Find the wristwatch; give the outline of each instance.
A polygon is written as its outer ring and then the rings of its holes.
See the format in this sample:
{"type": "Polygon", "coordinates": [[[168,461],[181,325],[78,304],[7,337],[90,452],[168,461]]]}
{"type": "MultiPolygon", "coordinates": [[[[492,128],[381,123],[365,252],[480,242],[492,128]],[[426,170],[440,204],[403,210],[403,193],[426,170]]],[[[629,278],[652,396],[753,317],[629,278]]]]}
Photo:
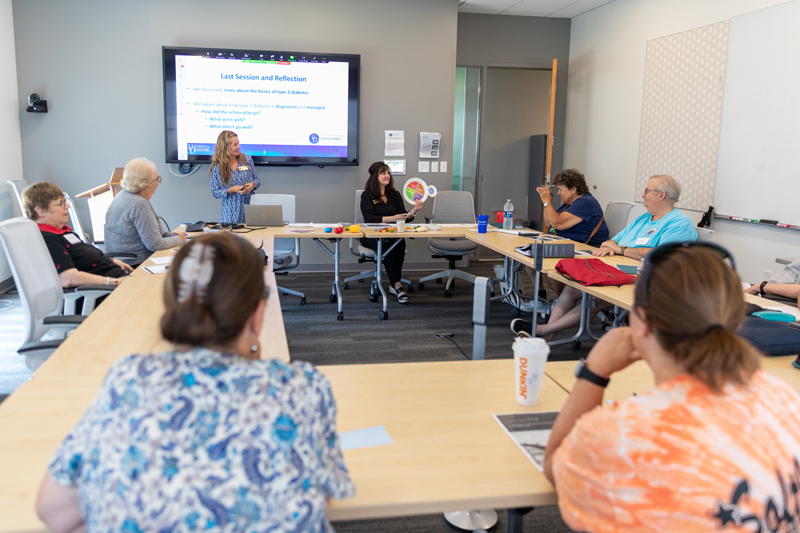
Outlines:
{"type": "Polygon", "coordinates": [[[627,248],[628,247],[620,246],[620,255],[624,256],[624,253],[627,248]]]}
{"type": "Polygon", "coordinates": [[[549,202],[545,202],[544,204],[543,202],[543,207],[547,207],[549,204],[549,202]]]}
{"type": "Polygon", "coordinates": [[[589,370],[586,366],[586,362],[585,359],[581,358],[576,367],[574,375],[579,379],[584,379],[603,388],[607,387],[611,379],[602,377],[589,370]]]}
{"type": "Polygon", "coordinates": [[[765,285],[769,282],[767,281],[762,281],[759,287],[759,294],[763,295],[764,293],[765,295],[765,285]]]}

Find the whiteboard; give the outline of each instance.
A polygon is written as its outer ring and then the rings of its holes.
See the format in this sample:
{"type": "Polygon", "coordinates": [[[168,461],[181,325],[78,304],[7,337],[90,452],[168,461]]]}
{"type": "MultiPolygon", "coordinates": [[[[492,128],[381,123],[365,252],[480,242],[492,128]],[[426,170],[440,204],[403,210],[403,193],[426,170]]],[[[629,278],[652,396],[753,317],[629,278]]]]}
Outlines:
{"type": "Polygon", "coordinates": [[[789,2],[731,19],[730,36],[715,195],[715,209],[718,214],[754,219],[769,219],[800,226],[800,34],[800,0],[789,2]]]}

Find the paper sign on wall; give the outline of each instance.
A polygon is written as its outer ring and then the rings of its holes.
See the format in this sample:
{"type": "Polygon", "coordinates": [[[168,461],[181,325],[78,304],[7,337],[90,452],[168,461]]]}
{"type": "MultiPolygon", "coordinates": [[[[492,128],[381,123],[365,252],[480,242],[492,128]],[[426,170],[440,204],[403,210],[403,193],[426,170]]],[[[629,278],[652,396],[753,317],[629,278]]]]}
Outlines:
{"type": "Polygon", "coordinates": [[[440,145],[441,141],[441,133],[425,132],[420,132],[419,153],[419,158],[439,158],[440,145]]]}
{"type": "Polygon", "coordinates": [[[404,131],[400,130],[385,130],[385,157],[400,157],[404,156],[404,131]]]}

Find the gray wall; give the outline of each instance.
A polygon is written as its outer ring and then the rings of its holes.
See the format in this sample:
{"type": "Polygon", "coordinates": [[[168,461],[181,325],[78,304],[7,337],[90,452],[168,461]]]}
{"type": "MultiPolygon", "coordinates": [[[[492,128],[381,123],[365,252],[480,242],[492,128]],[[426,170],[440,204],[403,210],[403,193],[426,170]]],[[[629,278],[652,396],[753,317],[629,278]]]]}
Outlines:
{"type": "Polygon", "coordinates": [[[552,171],[553,176],[562,169],[566,107],[567,84],[571,23],[570,19],[470,14],[458,14],[457,65],[501,66],[552,69],[552,59],[558,59],[552,171]]]}
{"type": "MultiPolygon", "coordinates": [[[[383,132],[387,129],[405,129],[408,175],[417,168],[417,138],[420,130],[442,133],[442,161],[451,161],[457,13],[456,0],[274,0],[270,1],[144,0],[126,3],[97,0],[13,0],[13,13],[19,95],[37,92],[50,104],[47,115],[20,113],[24,176],[29,182],[52,181],[73,195],[107,181],[113,168],[141,155],[155,161],[164,180],[153,200],[154,207],[170,224],[201,219],[218,221],[220,204],[209,195],[206,165],[190,177],[173,177],[164,161],[161,46],[205,46],[362,54],[360,167],[257,168],[262,182],[259,192],[296,194],[298,219],[318,221],[350,221],[353,211],[353,191],[364,184],[370,162],[383,158],[383,132]]],[[[329,260],[310,243],[303,248],[304,264],[329,265],[329,260]]],[[[451,189],[449,172],[422,176],[443,191],[451,189]]],[[[420,239],[412,243],[410,259],[431,260],[420,239]]],[[[86,201],[77,200],[83,222],[90,226],[86,201]]],[[[430,205],[422,213],[430,215],[430,205]]]]}
{"type": "MultiPolygon", "coordinates": [[[[0,221],[20,215],[20,211],[13,194],[4,181],[22,177],[22,164],[19,119],[19,109],[22,104],[17,93],[12,10],[11,0],[0,0],[0,67],[4,75],[0,79],[0,146],[4,146],[4,159],[3,172],[0,176],[0,221]]],[[[0,248],[0,290],[4,290],[10,283],[11,271],[6,260],[4,251],[0,248]]]]}

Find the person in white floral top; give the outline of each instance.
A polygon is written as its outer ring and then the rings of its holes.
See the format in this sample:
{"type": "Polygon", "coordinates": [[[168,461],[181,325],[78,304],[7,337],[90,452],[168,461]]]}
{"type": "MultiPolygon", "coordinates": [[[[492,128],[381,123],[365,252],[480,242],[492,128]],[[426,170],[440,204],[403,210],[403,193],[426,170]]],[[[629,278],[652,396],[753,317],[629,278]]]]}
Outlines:
{"type": "Polygon", "coordinates": [[[41,486],[36,509],[41,519],[55,531],[129,531],[332,531],[324,512],[328,498],[350,498],[356,491],[344,464],[336,431],[336,408],[328,380],[308,363],[290,363],[260,359],[259,335],[263,319],[266,290],[262,274],[263,258],[248,242],[230,234],[211,234],[194,240],[182,248],[169,271],[164,296],[166,311],[160,322],[164,338],[184,348],[155,355],[132,355],[118,360],[109,371],[95,400],[55,453],[41,486]]]}

